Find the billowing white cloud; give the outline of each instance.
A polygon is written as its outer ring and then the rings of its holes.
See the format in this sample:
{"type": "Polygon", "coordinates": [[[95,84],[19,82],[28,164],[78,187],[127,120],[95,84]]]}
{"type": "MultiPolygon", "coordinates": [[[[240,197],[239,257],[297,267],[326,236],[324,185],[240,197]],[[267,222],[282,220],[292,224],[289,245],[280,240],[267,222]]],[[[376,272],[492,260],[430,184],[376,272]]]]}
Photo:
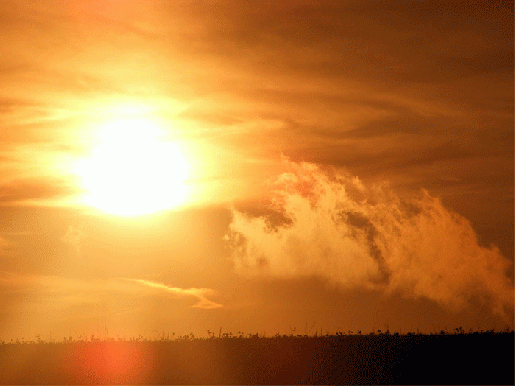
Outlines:
{"type": "Polygon", "coordinates": [[[510,264],[496,246],[487,247],[479,245],[478,238],[468,219],[444,207],[439,199],[422,190],[418,197],[407,200],[401,199],[387,184],[366,186],[357,178],[344,171],[324,171],[314,164],[288,162],[289,171],[279,176],[271,185],[271,209],[274,214],[252,217],[234,209],[228,237],[233,247],[233,257],[237,271],[242,274],[286,277],[315,275],[323,277],[343,287],[381,289],[388,294],[398,293],[407,298],[425,297],[456,311],[464,309],[473,299],[488,303],[493,312],[505,318],[513,317],[514,293],[513,283],[506,274],[510,264]]]}

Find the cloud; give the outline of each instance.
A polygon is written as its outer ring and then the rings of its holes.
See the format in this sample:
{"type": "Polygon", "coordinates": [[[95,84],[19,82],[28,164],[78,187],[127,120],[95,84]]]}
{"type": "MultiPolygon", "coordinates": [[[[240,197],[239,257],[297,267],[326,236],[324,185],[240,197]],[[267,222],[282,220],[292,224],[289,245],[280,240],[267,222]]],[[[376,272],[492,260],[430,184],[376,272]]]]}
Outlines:
{"type": "Polygon", "coordinates": [[[174,287],[170,287],[163,284],[151,281],[139,279],[124,279],[133,282],[141,284],[148,287],[166,291],[180,296],[192,296],[198,299],[198,303],[191,307],[209,309],[222,307],[222,305],[214,302],[206,298],[205,295],[213,294],[215,292],[211,289],[207,288],[193,288],[185,289],[174,287]]]}
{"type": "Polygon", "coordinates": [[[0,204],[4,205],[21,204],[29,204],[33,203],[40,204],[65,201],[66,198],[73,197],[73,194],[76,194],[78,189],[73,186],[68,182],[63,179],[53,178],[33,178],[35,179],[18,180],[0,184],[0,204]]]}
{"type": "Polygon", "coordinates": [[[490,305],[492,312],[507,319],[513,316],[514,292],[513,283],[506,274],[511,265],[496,246],[481,246],[470,222],[464,217],[445,208],[439,199],[422,190],[418,197],[405,200],[400,198],[387,184],[366,186],[357,178],[344,171],[324,170],[312,163],[295,163],[286,161],[289,169],[269,185],[271,215],[251,216],[235,209],[228,236],[233,248],[233,258],[237,272],[246,275],[269,275],[282,277],[321,276],[342,287],[353,288],[379,289],[388,294],[398,293],[407,298],[427,298],[457,312],[478,300],[490,305]]]}
{"type": "Polygon", "coordinates": [[[81,228],[76,226],[70,225],[65,235],[61,239],[62,242],[71,246],[79,254],[81,250],[81,245],[86,236],[86,235],[81,228]]]}
{"type": "Polygon", "coordinates": [[[127,293],[131,292],[131,287],[124,283],[112,279],[106,280],[88,280],[58,276],[29,274],[22,274],[0,270],[0,286],[3,292],[27,294],[35,293],[58,296],[62,299],[68,296],[72,298],[76,295],[82,295],[76,298],[82,301],[97,301],[99,294],[111,292],[123,292],[127,293]]]}
{"type": "Polygon", "coordinates": [[[219,308],[223,306],[208,299],[206,295],[212,295],[216,292],[209,288],[191,288],[185,289],[173,287],[169,287],[164,284],[141,279],[120,278],[88,280],[55,276],[33,275],[26,275],[0,270],[0,289],[5,293],[14,293],[27,295],[36,293],[53,297],[53,303],[61,302],[66,303],[97,303],[107,295],[122,294],[135,297],[143,295],[142,287],[150,288],[159,291],[165,291],[180,296],[192,296],[199,301],[191,307],[207,309],[219,308]]]}
{"type": "Polygon", "coordinates": [[[11,247],[12,243],[12,242],[8,240],[1,235],[0,236],[0,252],[2,252],[11,247]]]}

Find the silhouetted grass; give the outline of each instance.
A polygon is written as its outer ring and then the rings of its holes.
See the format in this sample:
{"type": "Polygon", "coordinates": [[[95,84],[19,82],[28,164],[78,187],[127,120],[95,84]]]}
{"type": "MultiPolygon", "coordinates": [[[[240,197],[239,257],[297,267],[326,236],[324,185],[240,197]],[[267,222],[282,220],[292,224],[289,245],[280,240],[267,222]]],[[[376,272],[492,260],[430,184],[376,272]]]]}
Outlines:
{"type": "Polygon", "coordinates": [[[208,333],[208,338],[198,338],[191,334],[182,336],[162,337],[152,340],[139,336],[135,338],[88,338],[74,339],[66,338],[59,342],[13,342],[0,344],[0,380],[2,384],[293,384],[413,384],[417,383],[458,384],[514,384],[514,331],[465,331],[459,328],[450,333],[444,332],[428,334],[414,333],[392,334],[388,331],[365,334],[346,334],[338,331],[335,335],[314,336],[300,335],[277,335],[270,337],[261,337],[257,334],[208,333]]]}

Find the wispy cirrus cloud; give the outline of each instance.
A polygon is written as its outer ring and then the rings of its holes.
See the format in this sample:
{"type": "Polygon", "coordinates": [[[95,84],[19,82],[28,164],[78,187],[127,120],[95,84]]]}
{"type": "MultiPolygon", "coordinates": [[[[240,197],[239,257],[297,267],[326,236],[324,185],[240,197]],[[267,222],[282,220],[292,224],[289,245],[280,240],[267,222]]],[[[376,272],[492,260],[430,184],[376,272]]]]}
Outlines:
{"type": "Polygon", "coordinates": [[[190,288],[186,289],[175,287],[170,287],[164,284],[156,282],[140,279],[123,279],[126,280],[143,285],[151,288],[168,292],[180,296],[192,296],[198,299],[198,303],[197,303],[191,307],[208,309],[224,307],[222,305],[214,302],[206,298],[206,295],[210,295],[214,294],[214,290],[207,288],[190,288]]]}
{"type": "Polygon", "coordinates": [[[122,278],[100,279],[81,279],[56,276],[21,274],[5,271],[0,271],[0,288],[7,293],[36,293],[42,296],[51,296],[55,303],[61,301],[68,303],[82,303],[95,302],[107,295],[124,294],[130,297],[136,297],[144,295],[152,294],[153,291],[170,293],[177,296],[197,298],[197,303],[191,306],[196,308],[211,309],[223,307],[222,305],[208,299],[207,295],[215,295],[215,290],[208,288],[185,288],[171,287],[164,284],[142,279],[122,278]]]}
{"type": "Polygon", "coordinates": [[[0,236],[0,252],[4,251],[6,249],[12,245],[12,243],[6,239],[6,238],[1,235],[0,236]]]}
{"type": "Polygon", "coordinates": [[[85,233],[80,226],[70,225],[65,235],[61,239],[62,242],[69,245],[78,253],[80,253],[82,244],[86,237],[85,233]]]}

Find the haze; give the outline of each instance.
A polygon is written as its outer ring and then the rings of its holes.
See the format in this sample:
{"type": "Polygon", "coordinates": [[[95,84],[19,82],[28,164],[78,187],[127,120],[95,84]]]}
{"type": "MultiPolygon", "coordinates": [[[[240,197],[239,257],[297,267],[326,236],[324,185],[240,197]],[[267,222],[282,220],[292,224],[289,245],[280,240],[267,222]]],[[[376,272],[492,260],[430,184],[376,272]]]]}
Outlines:
{"type": "Polygon", "coordinates": [[[145,336],[153,339],[164,332],[205,336],[211,331],[277,334],[385,330],[396,331],[513,328],[514,189],[514,77],[513,2],[466,2],[290,1],[273,2],[207,1],[6,1],[0,3],[0,336],[1,340],[92,336],[145,336]],[[106,167],[109,185],[124,173],[124,182],[102,190],[103,183],[90,184],[77,167],[97,155],[105,128],[122,122],[142,133],[157,126],[160,138],[143,152],[145,140],[135,140],[126,152],[123,124],[105,152],[116,156],[102,158],[92,173],[98,175],[106,167]],[[171,158],[157,157],[162,146],[170,146],[171,158]],[[96,201],[84,199],[94,193],[96,201]],[[115,158],[122,166],[112,167],[115,158]]]}

